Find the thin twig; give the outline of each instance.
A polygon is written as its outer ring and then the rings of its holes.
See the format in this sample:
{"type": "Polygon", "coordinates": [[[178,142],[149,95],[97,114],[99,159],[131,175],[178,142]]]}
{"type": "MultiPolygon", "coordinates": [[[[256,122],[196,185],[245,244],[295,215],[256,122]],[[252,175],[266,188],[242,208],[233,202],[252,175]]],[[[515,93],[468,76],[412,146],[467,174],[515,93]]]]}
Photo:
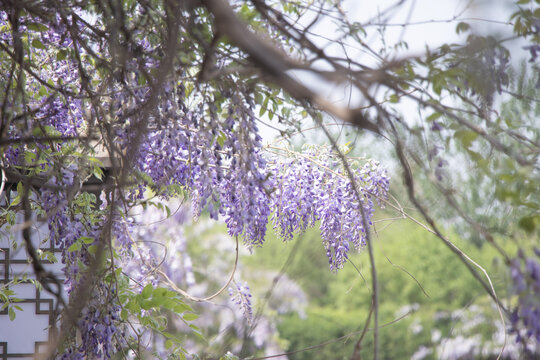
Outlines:
{"type": "Polygon", "coordinates": [[[207,302],[213,299],[222,293],[229,285],[232,281],[234,277],[237,267],[239,255],[239,245],[238,236],[235,236],[235,259],[232,271],[227,281],[218,291],[211,295],[203,298],[193,296],[188,293],[177,286],[167,275],[167,274],[160,269],[157,269],[157,272],[165,279],[167,283],[172,289],[188,299],[195,302],[207,302]]]}

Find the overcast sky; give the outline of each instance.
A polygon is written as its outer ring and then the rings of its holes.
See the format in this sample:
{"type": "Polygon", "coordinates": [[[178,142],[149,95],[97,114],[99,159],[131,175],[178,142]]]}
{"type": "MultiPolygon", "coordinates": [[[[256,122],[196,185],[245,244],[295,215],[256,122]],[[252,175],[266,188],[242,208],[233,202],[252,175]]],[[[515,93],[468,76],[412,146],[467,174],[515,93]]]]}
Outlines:
{"type": "MultiPolygon", "coordinates": [[[[456,34],[456,26],[461,21],[469,23],[475,32],[486,34],[509,33],[513,27],[507,23],[509,15],[516,9],[511,8],[507,0],[406,0],[403,5],[395,7],[391,12],[384,12],[398,1],[384,0],[369,1],[363,0],[349,0],[344,2],[343,8],[347,13],[351,21],[357,21],[361,24],[373,24],[365,27],[367,33],[366,42],[373,50],[378,51],[383,47],[382,38],[386,42],[385,46],[390,47],[402,40],[408,44],[408,50],[401,48],[399,57],[424,54],[427,46],[433,49],[445,43],[464,43],[468,34],[456,34]],[[383,28],[376,23],[389,24],[383,28]]],[[[363,105],[361,94],[354,93],[350,96],[349,88],[341,85],[331,84],[305,72],[294,72],[295,77],[327,99],[346,107],[350,100],[353,107],[363,105]]],[[[311,40],[324,47],[328,54],[337,53],[342,54],[343,49],[331,40],[340,36],[331,20],[322,22],[312,30],[321,36],[313,36],[311,40]]],[[[357,45],[351,43],[347,50],[349,56],[366,65],[376,66],[375,56],[362,49],[357,45]]],[[[266,127],[261,127],[265,139],[272,139],[277,133],[266,127]]],[[[402,104],[409,116],[417,116],[416,107],[402,104]]],[[[299,23],[306,24],[310,21],[308,17],[299,23]]],[[[325,67],[323,63],[318,65],[325,67]]]]}

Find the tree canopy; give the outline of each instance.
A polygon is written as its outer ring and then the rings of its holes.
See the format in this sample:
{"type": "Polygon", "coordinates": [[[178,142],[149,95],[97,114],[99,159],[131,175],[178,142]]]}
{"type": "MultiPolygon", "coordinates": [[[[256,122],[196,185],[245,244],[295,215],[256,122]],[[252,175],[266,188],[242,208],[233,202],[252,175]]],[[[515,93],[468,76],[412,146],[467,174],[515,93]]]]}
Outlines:
{"type": "MultiPolygon", "coordinates": [[[[269,226],[282,241],[295,241],[310,228],[317,229],[320,250],[327,256],[328,272],[338,273],[351,263],[353,249],[366,251],[369,262],[367,317],[358,320],[351,358],[360,359],[364,341],[369,341],[372,358],[379,358],[383,284],[379,282],[375,208],[380,208],[392,218],[405,218],[438,239],[447,252],[432,254],[434,262],[450,253],[485,292],[509,336],[513,335],[523,357],[538,355],[540,336],[540,250],[533,246],[540,229],[540,123],[538,53],[540,49],[540,1],[510,1],[503,21],[464,17],[465,10],[449,20],[462,40],[412,53],[403,38],[391,39],[385,33],[392,25],[407,29],[412,23],[391,23],[395,13],[416,5],[414,1],[395,1],[372,19],[359,20],[347,1],[329,0],[184,0],[5,1],[0,1],[0,162],[2,175],[0,224],[12,247],[25,246],[34,284],[57,298],[57,329],[49,345],[49,358],[84,358],[139,357],[146,352],[172,358],[192,356],[189,341],[170,331],[169,315],[191,328],[193,336],[204,336],[197,325],[195,303],[207,303],[227,291],[248,321],[244,337],[254,336],[249,324],[262,316],[253,307],[249,285],[238,277],[239,246],[252,250],[265,245],[269,226]],[[196,296],[186,290],[196,284],[190,252],[177,235],[210,219],[226,227],[230,247],[218,248],[229,256],[234,268],[218,270],[231,275],[205,295],[196,296]],[[499,289],[487,271],[457,245],[456,236],[491,248],[513,282],[509,289],[499,289]],[[34,242],[38,221],[48,225],[47,240],[60,250],[60,259],[34,242]],[[298,146],[297,135],[316,130],[325,136],[324,143],[298,146]],[[360,147],[378,149],[388,156],[377,159],[358,155],[360,147]],[[43,261],[62,263],[64,282],[46,268],[43,261]],[[161,339],[163,346],[143,347],[145,335],[161,339]],[[168,225],[159,225],[152,208],[166,213],[168,225]],[[346,100],[326,94],[321,88],[332,88],[344,93],[346,100]],[[279,139],[269,142],[261,129],[273,128],[279,139]],[[496,26],[486,35],[475,24],[485,22],[496,26]],[[166,260],[168,251],[182,256],[174,261],[166,260]]],[[[15,318],[18,303],[10,287],[26,279],[14,279],[0,286],[3,307],[15,318]]]]}

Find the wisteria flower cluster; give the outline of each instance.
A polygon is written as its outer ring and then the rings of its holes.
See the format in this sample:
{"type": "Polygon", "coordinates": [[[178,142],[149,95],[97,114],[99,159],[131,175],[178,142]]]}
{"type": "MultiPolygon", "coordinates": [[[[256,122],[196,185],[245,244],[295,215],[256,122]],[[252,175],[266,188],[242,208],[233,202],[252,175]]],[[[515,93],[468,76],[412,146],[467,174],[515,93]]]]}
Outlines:
{"type": "Polygon", "coordinates": [[[250,289],[247,283],[241,284],[235,282],[235,290],[233,287],[229,287],[229,295],[234,303],[241,308],[244,316],[249,323],[251,323],[253,319],[253,315],[251,297],[252,297],[250,289]]]}
{"type": "Polygon", "coordinates": [[[173,112],[178,121],[163,124],[150,131],[141,148],[137,163],[140,171],[150,176],[151,182],[145,183],[165,197],[170,195],[167,185],[178,185],[188,189],[192,195],[192,200],[194,215],[198,216],[203,209],[207,210],[212,218],[217,219],[220,215],[225,219],[231,236],[242,236],[248,246],[262,244],[266,230],[267,217],[271,213],[266,196],[270,186],[266,173],[266,160],[263,155],[261,139],[259,135],[253,110],[254,104],[243,100],[239,94],[230,94],[231,98],[224,119],[220,119],[213,108],[205,109],[204,104],[199,104],[199,111],[192,111],[183,106],[171,105],[182,103],[183,99],[179,97],[183,94],[182,85],[178,85],[176,92],[171,92],[163,106],[173,112]],[[206,110],[210,113],[207,118],[200,115],[206,110]]]}
{"type": "MultiPolygon", "coordinates": [[[[69,296],[81,286],[90,286],[92,290],[90,299],[82,309],[82,316],[78,322],[78,327],[81,334],[80,341],[75,341],[67,344],[65,352],[62,356],[69,358],[75,358],[90,354],[99,358],[108,358],[115,353],[123,330],[119,315],[120,311],[120,306],[110,299],[115,299],[116,289],[111,283],[103,282],[99,279],[88,282],[88,276],[87,272],[93,258],[91,248],[96,246],[96,240],[102,235],[104,218],[92,212],[85,206],[77,206],[85,201],[81,199],[75,199],[74,204],[69,204],[63,192],[56,192],[46,188],[41,194],[42,198],[43,210],[50,215],[48,219],[49,235],[55,246],[61,250],[64,276],[64,288],[69,296]]],[[[72,186],[75,174],[67,174],[60,182],[53,177],[48,183],[49,186],[72,186]]],[[[88,197],[88,194],[79,194],[79,198],[88,197]]]]}
{"type": "Polygon", "coordinates": [[[307,149],[290,157],[278,158],[270,165],[270,169],[276,174],[274,182],[275,189],[271,197],[273,214],[272,219],[274,226],[285,240],[290,240],[294,235],[319,222],[321,234],[328,258],[331,270],[335,271],[342,268],[347,259],[347,254],[351,246],[360,249],[366,244],[365,240],[366,232],[370,230],[364,226],[363,215],[369,227],[374,210],[374,200],[380,203],[386,199],[389,185],[389,178],[384,168],[375,161],[368,161],[361,167],[355,164],[349,164],[353,169],[354,179],[349,179],[347,172],[336,155],[328,148],[307,147],[307,149]]]}
{"type": "Polygon", "coordinates": [[[519,301],[511,316],[512,327],[512,331],[516,333],[518,342],[527,343],[528,339],[533,339],[540,345],[540,249],[536,248],[534,250],[536,257],[526,257],[524,253],[520,251],[517,258],[513,259],[511,266],[511,275],[513,282],[512,293],[518,296],[519,301]]]}
{"type": "MultiPolygon", "coordinates": [[[[349,249],[364,247],[376,201],[384,200],[388,191],[389,179],[384,168],[374,161],[348,163],[354,175],[351,179],[335,152],[327,148],[312,147],[298,153],[288,151],[278,154],[267,151],[259,134],[256,104],[250,86],[232,77],[216,91],[195,88],[187,64],[178,78],[162,78],[158,88],[153,82],[164,58],[160,44],[134,33],[132,42],[106,46],[103,29],[111,24],[98,23],[88,32],[78,27],[83,22],[65,18],[62,13],[49,15],[46,21],[26,15],[12,22],[7,13],[0,11],[0,41],[10,47],[17,47],[22,33],[32,45],[32,54],[26,54],[37,70],[20,86],[30,95],[23,106],[14,95],[3,100],[11,120],[6,130],[10,142],[3,147],[2,162],[11,170],[43,178],[44,187],[34,191],[39,200],[33,208],[42,213],[48,224],[51,239],[62,252],[66,291],[70,296],[81,286],[92,286],[91,299],[83,305],[82,315],[77,324],[80,336],[66,339],[64,358],[109,358],[125,341],[120,297],[141,290],[141,284],[158,284],[156,269],[162,266],[162,246],[151,238],[159,225],[142,226],[148,219],[133,220],[138,205],[147,202],[146,194],[150,193],[160,201],[177,197],[189,198],[194,219],[207,212],[212,219],[222,219],[232,237],[242,238],[248,248],[262,245],[270,220],[285,241],[309,227],[319,224],[324,247],[328,256],[331,270],[336,271],[344,266],[349,249]],[[95,171],[97,147],[105,147],[113,164],[106,188],[108,193],[99,200],[82,190],[81,186],[92,176],[102,177],[102,171],[95,171]],[[98,245],[106,243],[105,268],[90,269],[98,245]],[[79,59],[89,57],[96,51],[100,53],[100,64],[81,63],[79,59]],[[114,268],[118,257],[125,258],[125,276],[114,268]],[[97,274],[95,283],[87,284],[89,270],[97,274]],[[77,34],[85,34],[87,45],[81,46],[77,34]],[[140,258],[138,267],[132,268],[128,259],[140,258]],[[121,279],[139,284],[131,288],[121,279]]],[[[165,275],[175,283],[194,284],[191,262],[182,235],[169,233],[173,247],[167,251],[182,254],[182,264],[164,264],[165,275]]],[[[253,315],[249,286],[237,285],[232,295],[248,319],[253,315]]],[[[10,62],[1,57],[2,82],[8,82],[10,62]]],[[[171,218],[178,223],[186,221],[184,210],[171,218]]],[[[179,52],[191,53],[193,49],[179,48],[179,52]]]]}
{"type": "MultiPolygon", "coordinates": [[[[123,326],[120,322],[118,305],[113,302],[115,290],[111,283],[102,282],[101,276],[91,282],[86,273],[93,260],[92,250],[103,233],[105,219],[102,213],[95,211],[95,199],[90,194],[79,192],[80,186],[89,173],[84,160],[74,155],[74,144],[69,141],[36,142],[31,144],[17,143],[18,138],[42,138],[58,136],[68,138],[77,136],[82,132],[84,104],[80,97],[73,94],[80,84],[76,64],[67,57],[67,50],[71,45],[65,25],[62,21],[60,14],[55,14],[45,24],[30,16],[22,17],[17,25],[17,33],[25,35],[34,46],[32,56],[38,66],[36,71],[25,83],[25,91],[35,95],[28,99],[27,109],[33,116],[25,116],[26,122],[14,121],[7,130],[7,135],[14,143],[3,152],[3,158],[7,166],[14,170],[26,166],[34,169],[31,175],[45,177],[44,186],[34,194],[39,201],[35,202],[35,210],[43,213],[48,225],[50,241],[61,251],[61,261],[64,265],[64,289],[69,296],[81,285],[92,287],[91,298],[82,309],[82,315],[77,324],[81,339],[69,338],[64,345],[65,352],[59,356],[65,358],[83,358],[87,357],[108,358],[117,350],[123,326]],[[53,89],[59,83],[66,89],[63,93],[53,89]],[[55,62],[46,61],[51,55],[57,57],[55,62]]],[[[14,35],[13,23],[8,23],[8,15],[0,11],[1,38],[3,42],[15,47],[20,39],[14,35]]],[[[21,109],[16,107],[15,99],[3,99],[8,103],[13,101],[13,106],[6,108],[10,117],[16,118],[21,109]]]]}

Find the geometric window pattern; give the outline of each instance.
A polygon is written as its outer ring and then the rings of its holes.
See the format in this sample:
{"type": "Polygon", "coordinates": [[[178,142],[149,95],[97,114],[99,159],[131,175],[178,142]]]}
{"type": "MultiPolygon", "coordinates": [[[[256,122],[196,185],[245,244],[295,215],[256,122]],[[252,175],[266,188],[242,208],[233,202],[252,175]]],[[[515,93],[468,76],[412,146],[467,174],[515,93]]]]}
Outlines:
{"type": "MultiPolygon", "coordinates": [[[[21,300],[16,303],[23,311],[16,310],[16,316],[14,321],[9,320],[8,308],[0,311],[0,360],[22,360],[39,359],[46,353],[48,345],[54,334],[56,314],[56,298],[45,290],[41,292],[29,281],[22,282],[14,285],[11,281],[17,276],[20,280],[24,274],[30,279],[35,279],[32,266],[29,262],[21,231],[14,231],[5,223],[0,229],[0,286],[3,287],[7,285],[16,293],[12,296],[21,300]]],[[[61,251],[48,239],[48,230],[45,222],[35,221],[32,227],[31,240],[36,250],[39,249],[53,253],[59,261],[61,251]]],[[[56,263],[43,259],[42,264],[45,269],[56,276],[63,283],[62,263],[56,263]]],[[[7,185],[0,197],[0,209],[6,206],[8,199],[16,197],[16,191],[11,191],[7,185]]],[[[24,221],[21,213],[16,218],[16,224],[20,224],[24,221]]],[[[55,290],[56,284],[49,285],[55,290]]]]}

